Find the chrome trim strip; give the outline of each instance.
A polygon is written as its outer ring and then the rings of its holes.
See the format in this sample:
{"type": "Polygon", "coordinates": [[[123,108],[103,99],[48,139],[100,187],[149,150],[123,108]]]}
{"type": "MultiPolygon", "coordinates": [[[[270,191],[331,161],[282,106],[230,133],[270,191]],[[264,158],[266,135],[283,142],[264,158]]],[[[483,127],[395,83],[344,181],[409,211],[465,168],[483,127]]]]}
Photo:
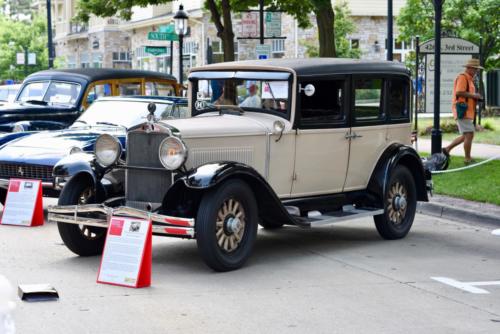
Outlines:
{"type": "Polygon", "coordinates": [[[267,133],[266,135],[267,139],[266,146],[265,168],[265,179],[268,180],[269,180],[270,169],[270,165],[271,151],[270,153],[271,147],[271,139],[272,133],[267,133]]]}
{"type": "MultiPolygon", "coordinates": [[[[73,223],[77,223],[78,213],[100,213],[106,215],[109,220],[114,215],[121,215],[150,220],[154,222],[162,224],[166,227],[170,226],[175,227],[195,227],[195,222],[194,218],[185,218],[162,215],[124,206],[121,206],[117,208],[108,207],[102,204],[89,204],[87,205],[75,205],[53,206],[49,206],[48,210],[49,215],[56,214],[54,215],[63,214],[72,214],[75,218],[73,223]]],[[[102,222],[103,220],[98,220],[102,222]]]]}

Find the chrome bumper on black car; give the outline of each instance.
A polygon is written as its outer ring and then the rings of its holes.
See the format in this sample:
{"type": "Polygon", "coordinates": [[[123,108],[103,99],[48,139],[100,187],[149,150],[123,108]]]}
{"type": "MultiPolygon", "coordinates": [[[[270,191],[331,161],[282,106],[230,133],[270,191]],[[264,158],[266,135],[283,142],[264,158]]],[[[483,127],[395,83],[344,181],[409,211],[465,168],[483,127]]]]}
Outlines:
{"type": "Polygon", "coordinates": [[[195,234],[194,225],[196,221],[192,218],[174,217],[141,210],[125,206],[121,206],[116,208],[106,206],[102,204],[89,204],[85,205],[74,205],[54,206],[48,207],[48,222],[65,223],[98,227],[107,228],[110,220],[112,216],[122,216],[134,218],[150,220],[152,223],[152,232],[156,235],[190,238],[194,238],[195,234]]]}

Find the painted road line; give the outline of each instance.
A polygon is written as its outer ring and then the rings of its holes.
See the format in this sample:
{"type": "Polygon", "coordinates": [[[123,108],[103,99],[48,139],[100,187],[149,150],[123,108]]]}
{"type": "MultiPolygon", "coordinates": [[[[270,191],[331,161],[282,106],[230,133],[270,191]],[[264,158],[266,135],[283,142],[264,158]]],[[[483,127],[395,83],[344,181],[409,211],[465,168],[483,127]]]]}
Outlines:
{"type": "Polygon", "coordinates": [[[500,229],[495,229],[497,230],[493,230],[492,233],[493,235],[500,236],[500,229]]]}
{"type": "Polygon", "coordinates": [[[489,292],[483,289],[479,288],[478,288],[474,285],[500,285],[500,281],[493,281],[488,283],[496,283],[494,284],[477,284],[480,283],[486,283],[484,282],[461,282],[451,278],[443,277],[431,277],[431,279],[435,280],[444,284],[450,285],[451,286],[471,293],[478,294],[489,294],[489,292]]]}

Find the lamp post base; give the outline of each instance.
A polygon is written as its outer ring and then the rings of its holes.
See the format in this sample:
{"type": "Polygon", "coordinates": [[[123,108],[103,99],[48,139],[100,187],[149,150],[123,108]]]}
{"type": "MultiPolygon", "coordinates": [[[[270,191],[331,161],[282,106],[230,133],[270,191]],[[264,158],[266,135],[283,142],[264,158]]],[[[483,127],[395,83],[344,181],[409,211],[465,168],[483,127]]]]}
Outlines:
{"type": "Polygon", "coordinates": [[[439,129],[437,129],[433,128],[431,132],[431,153],[433,154],[437,153],[441,153],[442,149],[442,131],[439,129]]]}

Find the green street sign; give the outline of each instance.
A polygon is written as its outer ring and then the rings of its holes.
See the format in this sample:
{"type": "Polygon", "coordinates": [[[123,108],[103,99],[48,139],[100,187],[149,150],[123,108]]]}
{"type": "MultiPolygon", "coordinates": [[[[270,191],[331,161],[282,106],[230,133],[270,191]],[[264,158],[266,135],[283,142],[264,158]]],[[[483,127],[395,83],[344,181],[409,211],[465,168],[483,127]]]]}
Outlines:
{"type": "Polygon", "coordinates": [[[167,49],[166,47],[156,46],[146,46],[145,48],[145,52],[149,53],[156,56],[162,55],[167,53],[167,49]]]}
{"type": "Polygon", "coordinates": [[[148,35],[148,40],[153,40],[172,41],[178,41],[178,35],[174,33],[156,32],[149,32],[148,35]]]}

